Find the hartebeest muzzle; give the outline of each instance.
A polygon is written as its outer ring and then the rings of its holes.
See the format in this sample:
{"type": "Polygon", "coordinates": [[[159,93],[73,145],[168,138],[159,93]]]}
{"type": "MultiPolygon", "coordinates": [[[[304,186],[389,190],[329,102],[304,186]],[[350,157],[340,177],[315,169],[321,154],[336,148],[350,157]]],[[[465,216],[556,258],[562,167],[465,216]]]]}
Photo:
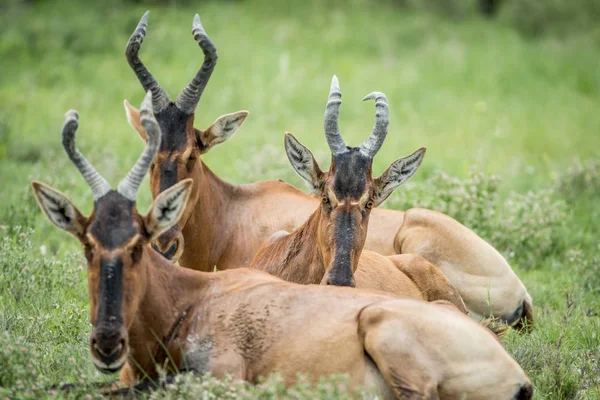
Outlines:
{"type": "Polygon", "coordinates": [[[121,259],[109,259],[101,262],[100,276],[100,296],[95,325],[90,338],[90,348],[94,365],[100,371],[104,373],[112,373],[121,369],[126,360],[128,348],[128,337],[123,318],[122,309],[122,281],[123,265],[121,259]]]}
{"type": "Polygon", "coordinates": [[[90,338],[90,347],[94,366],[100,371],[107,374],[119,371],[123,366],[127,357],[128,349],[127,332],[123,324],[111,326],[110,324],[97,326],[93,331],[90,338]]]}

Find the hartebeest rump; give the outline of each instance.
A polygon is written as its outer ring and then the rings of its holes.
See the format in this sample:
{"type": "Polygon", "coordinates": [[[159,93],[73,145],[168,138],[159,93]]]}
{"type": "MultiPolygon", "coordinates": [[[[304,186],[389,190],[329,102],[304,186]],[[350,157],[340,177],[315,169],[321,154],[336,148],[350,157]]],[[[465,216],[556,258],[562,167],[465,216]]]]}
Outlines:
{"type": "Polygon", "coordinates": [[[275,234],[263,244],[250,264],[250,268],[257,268],[290,282],[305,284],[317,283],[383,290],[402,297],[429,301],[448,300],[466,314],[465,306],[458,292],[439,269],[420,256],[414,255],[383,256],[375,252],[363,249],[366,237],[371,210],[379,205],[398,187],[410,178],[420,166],[425,153],[425,148],[421,148],[409,156],[396,160],[379,178],[372,178],[372,165],[374,157],[381,147],[387,134],[389,115],[387,100],[383,93],[375,92],[364,98],[376,100],[375,125],[367,140],[358,147],[347,147],[338,128],[338,119],[341,95],[337,77],[333,76],[325,116],[325,135],[332,154],[332,161],[329,171],[323,172],[309,150],[287,132],[285,136],[285,148],[289,159],[294,168],[314,189],[322,199],[321,203],[307,221],[292,233],[281,231],[275,234]]]}
{"type": "MultiPolygon", "coordinates": [[[[180,181],[190,178],[194,181],[190,200],[179,223],[160,237],[154,244],[159,251],[186,267],[203,271],[221,270],[248,265],[263,242],[276,232],[282,230],[291,232],[304,223],[318,205],[320,199],[300,191],[282,181],[266,181],[242,185],[231,184],[220,179],[201,159],[201,155],[233,135],[247,116],[247,111],[242,111],[220,117],[206,130],[198,130],[193,127],[195,108],[217,61],[216,48],[203,29],[198,16],[194,19],[192,31],[205,56],[204,63],[195,78],[173,102],[139,59],[138,52],[146,32],[148,13],[142,17],[127,46],[126,57],[145,90],[151,90],[155,98],[155,115],[164,135],[158,156],[150,169],[150,184],[153,197],[180,181]]],[[[533,322],[531,299],[526,289],[504,258],[491,246],[472,231],[450,217],[437,212],[423,209],[411,209],[406,212],[376,208],[371,215],[365,248],[384,255],[407,254],[420,255],[440,268],[459,291],[470,312],[483,316],[494,315],[519,326],[524,321],[533,322]]],[[[145,141],[146,135],[137,110],[126,103],[127,119],[145,141]]]]}
{"type": "Polygon", "coordinates": [[[63,144],[68,154],[93,190],[94,210],[89,217],[83,216],[65,195],[39,182],[33,182],[36,200],[52,223],[77,237],[84,247],[88,266],[88,290],[93,330],[89,341],[93,364],[104,374],[120,371],[123,383],[157,378],[157,366],[163,366],[171,373],[187,370],[223,377],[226,373],[251,382],[279,371],[288,383],[294,383],[298,373],[308,373],[313,380],[336,373],[348,373],[352,386],[361,385],[380,392],[385,398],[414,397],[452,399],[530,399],[533,389],[525,373],[492,335],[469,318],[447,306],[393,298],[384,293],[320,285],[299,285],[285,282],[264,272],[244,268],[212,273],[201,272],[175,266],[148,245],[156,236],[176,223],[183,213],[191,192],[192,180],[182,181],[158,195],[146,216],[138,215],[135,198],[140,183],[159,147],[160,129],[152,114],[151,92],[141,105],[141,122],[148,135],[148,146],[117,190],[112,190],[107,182],[75,148],[74,136],[79,123],[77,113],[68,112],[63,129],[63,144]]]}

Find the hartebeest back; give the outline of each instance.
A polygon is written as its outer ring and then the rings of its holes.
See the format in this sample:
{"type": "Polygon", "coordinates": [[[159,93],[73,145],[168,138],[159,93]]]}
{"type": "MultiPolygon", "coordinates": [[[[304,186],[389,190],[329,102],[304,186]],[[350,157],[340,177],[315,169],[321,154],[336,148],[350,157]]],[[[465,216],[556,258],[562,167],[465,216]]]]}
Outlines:
{"type": "Polygon", "coordinates": [[[249,267],[263,270],[288,281],[303,284],[320,283],[338,286],[350,286],[388,291],[402,297],[431,301],[446,300],[457,306],[461,311],[466,312],[465,306],[458,292],[446,278],[441,271],[422,257],[415,255],[396,255],[387,257],[368,250],[363,251],[371,210],[379,205],[398,187],[410,178],[420,166],[425,153],[425,148],[421,148],[409,156],[396,160],[379,178],[372,178],[373,158],[385,140],[389,118],[387,98],[383,93],[375,92],[364,98],[375,100],[376,109],[375,124],[373,130],[365,142],[358,147],[348,147],[341,136],[338,122],[341,94],[337,77],[333,76],[325,114],[325,134],[332,156],[329,171],[323,172],[311,152],[289,133],[285,134],[285,147],[290,163],[322,200],[320,205],[304,224],[290,234],[280,231],[262,245],[249,267]]]}
{"type": "Polygon", "coordinates": [[[159,365],[171,373],[188,370],[222,377],[227,374],[252,382],[279,371],[288,383],[293,383],[299,373],[308,373],[313,380],[336,373],[348,373],[352,386],[361,385],[381,393],[384,398],[414,397],[452,399],[531,399],[532,386],[524,372],[491,335],[469,318],[445,306],[392,298],[387,294],[328,286],[305,286],[288,283],[263,272],[243,268],[215,273],[200,272],[175,266],[148,245],[156,236],[176,223],[182,214],[191,191],[191,180],[184,181],[159,194],[146,217],[137,214],[135,198],[138,187],[158,147],[161,129],[152,115],[152,99],[150,91],[141,106],[141,121],[148,135],[148,147],[117,190],[112,190],[107,182],[75,148],[74,137],[78,124],[76,112],[68,112],[63,130],[65,149],[92,189],[95,208],[89,217],[83,216],[66,196],[43,184],[34,181],[33,186],[39,205],[56,226],[76,236],[84,246],[88,267],[88,290],[93,331],[89,342],[94,365],[105,374],[120,371],[124,383],[157,378],[159,365]]]}
{"type": "MultiPolygon", "coordinates": [[[[267,181],[244,185],[236,185],[223,181],[202,162],[201,156],[217,144],[230,138],[246,118],[248,112],[242,111],[220,117],[208,129],[200,130],[193,127],[195,108],[217,60],[216,49],[200,24],[199,17],[194,19],[192,31],[205,55],[205,60],[185,96],[180,95],[175,103],[171,102],[165,91],[144,66],[137,54],[146,32],[148,13],[142,17],[127,46],[126,57],[146,91],[151,89],[158,99],[155,115],[164,135],[158,155],[150,170],[150,183],[153,197],[180,181],[190,178],[194,183],[190,200],[179,223],[161,236],[154,245],[165,256],[179,261],[185,267],[205,271],[219,270],[247,266],[263,242],[276,232],[282,230],[290,232],[302,225],[316,208],[320,200],[279,181],[267,181]]],[[[365,248],[384,255],[405,254],[418,254],[439,267],[459,291],[470,311],[483,316],[492,314],[519,325],[525,320],[532,324],[531,299],[524,286],[501,255],[491,246],[473,232],[450,217],[430,210],[411,209],[406,212],[376,208],[371,214],[365,248]]],[[[127,119],[145,141],[146,135],[137,110],[126,103],[127,119]]]]}

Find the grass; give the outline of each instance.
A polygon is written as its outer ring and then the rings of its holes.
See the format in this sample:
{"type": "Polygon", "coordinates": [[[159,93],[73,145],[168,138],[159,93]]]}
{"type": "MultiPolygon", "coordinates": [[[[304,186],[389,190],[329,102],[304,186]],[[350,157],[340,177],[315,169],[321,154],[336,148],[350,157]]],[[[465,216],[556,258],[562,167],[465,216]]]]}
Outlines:
{"type": "MultiPolygon", "coordinates": [[[[344,98],[340,118],[341,131],[350,144],[359,144],[372,129],[374,106],[359,100],[373,90],[385,91],[389,99],[392,119],[388,138],[374,165],[377,174],[395,159],[425,145],[429,149],[419,174],[389,199],[386,207],[426,206],[449,213],[490,241],[505,255],[534,298],[536,329],[529,335],[508,334],[504,344],[532,378],[538,399],[600,399],[600,317],[600,264],[598,238],[600,231],[600,115],[597,111],[600,99],[599,42],[587,36],[525,38],[507,24],[469,16],[457,21],[421,11],[412,11],[389,3],[316,1],[276,3],[251,0],[247,1],[152,4],[149,28],[140,56],[173,98],[193,76],[203,59],[190,33],[193,14],[199,12],[205,28],[219,49],[219,63],[198,108],[195,126],[206,127],[222,114],[248,108],[250,116],[235,138],[211,151],[204,159],[217,174],[234,183],[281,178],[304,187],[287,163],[282,146],[283,132],[289,130],[315,152],[321,165],[327,165],[328,153],[322,131],[322,117],[331,75],[338,74],[344,98]]],[[[72,107],[80,112],[79,148],[115,186],[137,158],[143,146],[136,133],[127,125],[122,104],[123,98],[138,106],[144,94],[124,58],[125,43],[147,6],[110,0],[103,8],[68,1],[38,2],[30,7],[14,1],[0,12],[0,185],[0,397],[32,397],[35,387],[57,381],[82,383],[76,397],[90,388],[84,385],[104,378],[93,369],[86,346],[90,330],[84,260],[76,241],[49,225],[35,204],[28,182],[39,179],[68,194],[83,212],[91,212],[92,200],[88,189],[60,147],[60,130],[65,112],[72,107]]],[[[239,398],[296,396],[336,397],[329,383],[308,390],[305,383],[285,395],[276,380],[258,388],[231,389],[228,383],[190,378],[167,396],[190,396],[210,392],[239,398]]],[[[139,192],[142,211],[151,204],[148,190],[139,192]]]]}

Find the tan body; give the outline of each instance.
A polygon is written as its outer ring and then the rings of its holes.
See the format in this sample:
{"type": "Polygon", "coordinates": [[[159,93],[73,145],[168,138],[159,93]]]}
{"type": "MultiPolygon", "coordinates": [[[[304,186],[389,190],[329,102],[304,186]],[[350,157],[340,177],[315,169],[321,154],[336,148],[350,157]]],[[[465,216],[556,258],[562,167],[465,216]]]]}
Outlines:
{"type": "Polygon", "coordinates": [[[236,378],[253,382],[274,372],[281,372],[287,384],[294,383],[299,372],[310,374],[312,381],[336,373],[348,373],[352,386],[364,385],[388,398],[420,395],[426,398],[459,399],[466,394],[468,399],[512,399],[523,385],[528,386],[528,378],[490,333],[465,316],[446,307],[405,300],[393,300],[389,295],[346,288],[289,284],[262,272],[244,269],[214,273],[203,273],[177,268],[149,249],[141,261],[150,265],[146,294],[140,303],[138,314],[128,329],[131,349],[127,366],[121,375],[130,384],[144,376],[135,364],[155,378],[153,358],[160,364],[172,367],[172,363],[161,353],[151,330],[163,339],[176,332],[168,343],[169,351],[176,363],[176,369],[183,369],[185,365],[200,373],[209,372],[218,378],[230,374],[236,378]],[[188,311],[180,321],[183,309],[188,311]]]}
{"type": "MultiPolygon", "coordinates": [[[[146,91],[152,91],[154,98],[154,113],[161,128],[163,137],[158,154],[150,171],[150,186],[154,198],[169,187],[188,178],[194,181],[192,197],[179,224],[153,242],[157,250],[169,258],[179,259],[182,266],[202,271],[224,270],[248,265],[262,243],[279,230],[292,231],[302,224],[316,207],[318,200],[282,182],[273,181],[247,185],[232,185],[221,180],[202,162],[201,156],[217,145],[230,139],[248,116],[248,112],[241,111],[221,116],[209,127],[201,130],[194,127],[195,110],[218,59],[216,48],[202,27],[198,15],[191,26],[194,38],[204,53],[204,62],[195,77],[173,102],[140,60],[138,53],[147,30],[148,12],[142,18],[126,46],[126,59],[146,91]]],[[[531,318],[531,299],[523,286],[502,256],[482,239],[450,217],[440,218],[439,214],[428,210],[410,210],[405,213],[399,211],[374,209],[364,248],[386,255],[410,253],[420,255],[441,268],[463,296],[470,311],[482,315],[504,316],[513,314],[517,305],[525,302],[531,318]],[[489,306],[485,287],[490,287],[498,295],[489,306]],[[413,236],[407,241],[409,231],[413,236]]],[[[146,142],[147,134],[140,121],[140,112],[125,101],[127,119],[146,142]]],[[[340,104],[334,101],[330,110],[336,115],[340,104]]],[[[341,103],[341,93],[338,86],[334,95],[341,103]]]]}
{"type": "MultiPolygon", "coordinates": [[[[428,301],[445,300],[453,304],[462,312],[467,313],[465,305],[458,292],[439,269],[420,256],[411,254],[388,256],[383,256],[372,251],[365,250],[359,253],[358,267],[354,272],[355,288],[370,289],[388,292],[400,297],[428,301]]],[[[290,234],[284,231],[277,232],[263,244],[250,264],[250,268],[260,269],[289,282],[304,284],[317,284],[322,283],[327,270],[325,257],[321,251],[316,232],[321,212],[318,208],[299,229],[290,234]]]]}
{"type": "Polygon", "coordinates": [[[153,113],[153,95],[149,90],[141,106],[142,122],[148,133],[148,145],[115,190],[74,146],[79,114],[74,110],[67,112],[62,132],[63,147],[91,189],[94,201],[92,214],[84,216],[66,195],[40,182],[31,182],[36,200],[50,221],[57,227],[74,236],[82,244],[87,262],[88,295],[92,328],[89,345],[92,362],[103,373],[121,372],[122,382],[130,384],[140,380],[155,381],[160,367],[171,373],[189,370],[221,377],[227,374],[252,382],[276,372],[281,373],[289,385],[301,373],[309,374],[312,381],[337,373],[348,373],[351,384],[380,392],[383,398],[476,399],[529,400],[533,389],[525,373],[488,331],[443,302],[439,305],[393,298],[387,293],[317,285],[299,285],[288,283],[261,271],[241,269],[210,273],[178,267],[150,247],[157,238],[180,221],[191,195],[192,181],[188,179],[171,186],[157,196],[146,215],[139,214],[136,206],[137,190],[157,153],[162,133],[153,113]]]}
{"type": "Polygon", "coordinates": [[[278,230],[292,230],[301,225],[313,211],[318,201],[286,183],[279,181],[267,181],[250,184],[236,185],[225,182],[215,175],[203,162],[199,162],[197,174],[202,186],[194,185],[191,201],[194,205],[188,207],[190,215],[183,214],[182,232],[185,245],[179,261],[180,265],[202,271],[222,270],[247,266],[262,243],[278,230]],[[290,209],[298,211],[290,213],[290,209]]]}
{"type": "Polygon", "coordinates": [[[525,287],[503,257],[489,244],[483,240],[472,231],[444,214],[424,209],[410,209],[404,215],[404,220],[396,237],[395,246],[397,252],[419,254],[436,265],[457,288],[470,311],[481,316],[493,314],[497,316],[505,315],[519,306],[520,301],[525,301],[525,307],[529,306],[526,317],[532,324],[533,318],[530,307],[532,300],[525,287]]]}
{"type": "MultiPolygon", "coordinates": [[[[293,231],[305,221],[320,203],[319,199],[303,192],[282,181],[267,181],[243,185],[236,185],[225,182],[213,173],[203,162],[199,162],[193,175],[200,178],[195,179],[191,201],[190,214],[182,229],[185,246],[179,262],[182,266],[203,271],[223,270],[243,266],[248,266],[262,244],[274,233],[281,230],[293,231]]],[[[374,208],[370,216],[365,248],[383,255],[408,254],[419,255],[438,267],[459,292],[470,312],[482,316],[511,314],[525,298],[530,299],[524,286],[503,257],[495,249],[469,229],[452,218],[434,211],[423,209],[412,209],[404,211],[374,208]]]]}

